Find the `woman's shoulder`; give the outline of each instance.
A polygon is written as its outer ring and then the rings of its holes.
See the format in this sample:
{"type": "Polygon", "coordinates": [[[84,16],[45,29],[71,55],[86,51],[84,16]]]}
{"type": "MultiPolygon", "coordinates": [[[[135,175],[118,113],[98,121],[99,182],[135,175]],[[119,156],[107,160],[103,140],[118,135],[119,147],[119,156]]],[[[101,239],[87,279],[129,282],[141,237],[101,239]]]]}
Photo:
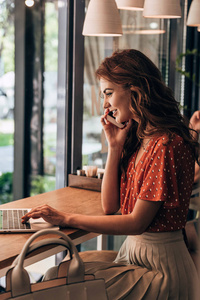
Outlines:
{"type": "Polygon", "coordinates": [[[177,134],[173,134],[173,136],[169,137],[165,133],[164,135],[157,137],[156,137],[152,140],[150,148],[148,152],[148,160],[152,160],[151,161],[155,160],[164,161],[168,163],[173,161],[173,164],[182,162],[187,161],[191,161],[193,158],[192,154],[192,150],[189,144],[185,142],[183,138],[177,134]]]}
{"type": "Polygon", "coordinates": [[[154,144],[158,147],[163,145],[164,146],[172,147],[175,146],[182,146],[180,145],[185,144],[184,139],[180,136],[178,134],[174,133],[173,135],[169,136],[166,134],[164,134],[160,136],[156,136],[153,138],[154,144]]]}
{"type": "Polygon", "coordinates": [[[167,152],[168,153],[174,153],[180,154],[184,152],[186,148],[189,152],[191,150],[189,145],[185,143],[184,139],[180,136],[179,135],[174,133],[170,138],[167,134],[165,134],[152,138],[151,149],[151,151],[150,152],[158,153],[162,152],[163,154],[167,152]]]}

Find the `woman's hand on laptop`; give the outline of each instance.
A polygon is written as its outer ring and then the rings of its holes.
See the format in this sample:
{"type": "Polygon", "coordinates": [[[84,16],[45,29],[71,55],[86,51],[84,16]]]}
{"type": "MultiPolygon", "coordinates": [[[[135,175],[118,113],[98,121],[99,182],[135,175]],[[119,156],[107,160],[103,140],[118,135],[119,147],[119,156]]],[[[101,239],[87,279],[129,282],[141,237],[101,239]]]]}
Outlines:
{"type": "Polygon", "coordinates": [[[37,219],[42,217],[45,221],[54,225],[65,227],[66,225],[65,219],[66,215],[66,214],[51,207],[45,204],[46,205],[44,205],[34,208],[22,217],[22,223],[26,223],[30,218],[37,219]]]}

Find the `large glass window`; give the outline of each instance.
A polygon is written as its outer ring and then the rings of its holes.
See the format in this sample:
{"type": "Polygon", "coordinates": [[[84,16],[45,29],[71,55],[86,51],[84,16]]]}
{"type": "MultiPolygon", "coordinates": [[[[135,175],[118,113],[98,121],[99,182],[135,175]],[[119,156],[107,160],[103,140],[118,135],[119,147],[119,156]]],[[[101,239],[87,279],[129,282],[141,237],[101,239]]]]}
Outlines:
{"type": "Polygon", "coordinates": [[[14,87],[15,77],[14,54],[15,50],[14,39],[14,0],[1,0],[0,3],[0,204],[14,200],[13,199],[12,192],[13,164],[14,131],[14,87]]]}
{"type": "Polygon", "coordinates": [[[57,115],[57,82],[58,60],[58,1],[44,0],[40,1],[36,1],[32,7],[25,6],[25,1],[20,2],[13,0],[0,0],[0,203],[11,201],[26,196],[33,195],[49,191],[55,189],[56,149],[57,115]],[[13,197],[13,178],[18,178],[25,177],[14,183],[17,189],[22,191],[13,197]],[[16,165],[21,174],[16,175],[16,165]],[[17,85],[17,93],[15,86],[16,78],[18,83],[17,85]],[[19,103],[18,104],[15,110],[15,103],[19,103]],[[14,145],[14,133],[16,145],[14,145]]]}
{"type": "MultiPolygon", "coordinates": [[[[42,137],[41,148],[41,162],[42,166],[37,174],[34,174],[34,166],[32,162],[31,191],[31,195],[38,194],[56,189],[55,188],[56,150],[57,115],[57,80],[58,58],[58,1],[50,1],[46,0],[44,8],[44,35],[42,41],[44,43],[41,48],[45,52],[40,56],[44,59],[42,72],[43,78],[43,93],[41,93],[39,101],[43,102],[43,115],[41,124],[42,128],[40,128],[42,137]]],[[[34,147],[39,146],[32,143],[31,151],[34,152],[34,147]]],[[[37,165],[37,160],[34,161],[37,165]]],[[[36,167],[37,170],[40,169],[36,167]]]]}

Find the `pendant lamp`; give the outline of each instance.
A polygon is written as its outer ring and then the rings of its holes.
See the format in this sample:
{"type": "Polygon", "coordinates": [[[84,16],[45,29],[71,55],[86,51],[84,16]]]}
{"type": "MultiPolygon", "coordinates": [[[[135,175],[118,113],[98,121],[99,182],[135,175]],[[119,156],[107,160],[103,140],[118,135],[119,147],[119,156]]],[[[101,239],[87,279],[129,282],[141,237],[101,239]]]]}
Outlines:
{"type": "Polygon", "coordinates": [[[135,15],[131,15],[131,17],[127,17],[124,21],[126,23],[122,24],[123,32],[123,34],[130,35],[130,34],[133,35],[144,35],[161,34],[165,33],[164,26],[164,20],[156,18],[155,19],[149,18],[144,18],[142,14],[142,10],[141,12],[137,12],[135,15]]]}
{"type": "Polygon", "coordinates": [[[131,10],[143,10],[144,6],[144,0],[116,0],[116,2],[118,9],[131,10]]]}
{"type": "Polygon", "coordinates": [[[187,26],[200,26],[200,0],[193,0],[190,7],[187,20],[187,26]]]}
{"type": "Polygon", "coordinates": [[[119,13],[115,0],[90,0],[87,11],[84,23],[83,30],[82,34],[85,36],[121,36],[122,34],[122,27],[119,13]]]}
{"type": "Polygon", "coordinates": [[[151,18],[161,18],[165,19],[176,18],[181,18],[181,13],[180,0],[145,0],[143,14],[144,17],[151,18]]]}

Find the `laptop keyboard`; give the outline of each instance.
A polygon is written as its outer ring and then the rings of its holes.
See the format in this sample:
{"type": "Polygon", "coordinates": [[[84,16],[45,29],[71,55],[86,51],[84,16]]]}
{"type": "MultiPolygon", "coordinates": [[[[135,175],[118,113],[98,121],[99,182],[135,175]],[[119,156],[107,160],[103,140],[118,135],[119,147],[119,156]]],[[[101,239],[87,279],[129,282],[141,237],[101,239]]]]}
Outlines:
{"type": "Polygon", "coordinates": [[[21,217],[27,213],[29,211],[24,209],[20,210],[12,209],[14,210],[0,210],[0,230],[19,229],[30,229],[30,224],[29,222],[24,224],[21,223],[21,217]]]}

